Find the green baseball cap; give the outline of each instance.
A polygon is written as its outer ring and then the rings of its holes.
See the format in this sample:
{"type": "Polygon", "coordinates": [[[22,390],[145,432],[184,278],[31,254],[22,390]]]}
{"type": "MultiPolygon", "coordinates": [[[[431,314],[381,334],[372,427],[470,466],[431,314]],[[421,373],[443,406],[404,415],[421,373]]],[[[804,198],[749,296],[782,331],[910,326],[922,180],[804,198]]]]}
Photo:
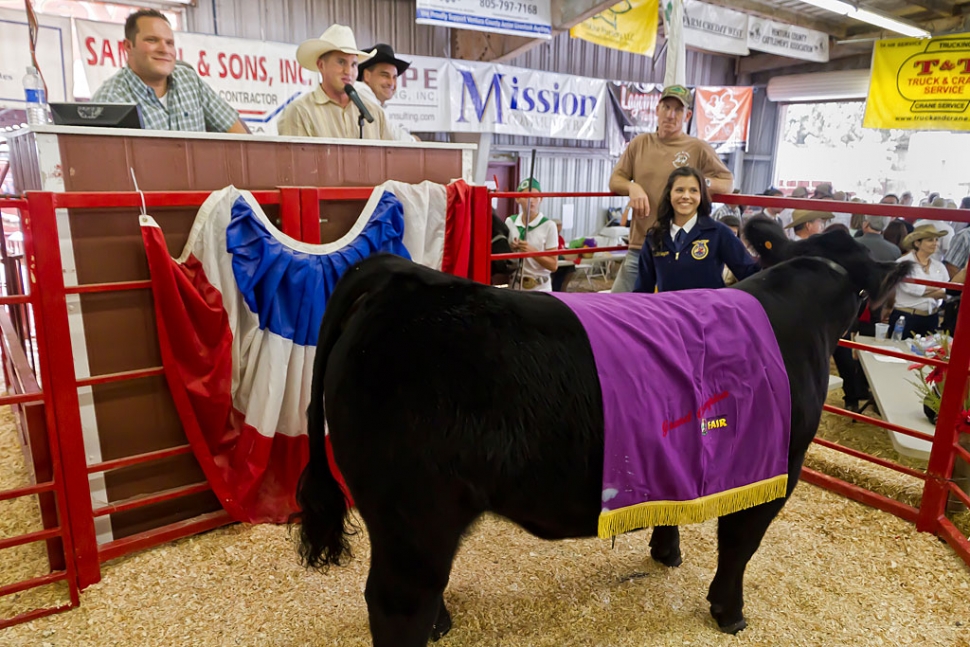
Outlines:
{"type": "Polygon", "coordinates": [[[516,190],[518,192],[528,191],[534,189],[537,191],[541,192],[541,188],[539,182],[534,178],[528,178],[521,181],[518,186],[516,190]]]}
{"type": "Polygon", "coordinates": [[[672,85],[666,87],[662,92],[660,99],[661,101],[666,98],[671,97],[678,99],[686,108],[691,108],[693,103],[693,94],[688,88],[682,85],[672,85]]]}

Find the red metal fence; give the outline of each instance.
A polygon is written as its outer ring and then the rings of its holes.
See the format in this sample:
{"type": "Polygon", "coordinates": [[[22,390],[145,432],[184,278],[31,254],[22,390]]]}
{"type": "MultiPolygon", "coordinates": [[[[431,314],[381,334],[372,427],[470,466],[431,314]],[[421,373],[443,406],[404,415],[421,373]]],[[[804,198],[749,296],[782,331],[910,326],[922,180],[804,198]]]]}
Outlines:
{"type": "MultiPolygon", "coordinates": [[[[87,465],[82,437],[78,387],[141,379],[161,374],[162,366],[78,379],[72,362],[63,360],[74,356],[68,324],[67,295],[150,289],[150,280],[65,286],[55,209],[70,209],[76,214],[92,209],[140,207],[143,196],[148,208],[199,207],[209,194],[205,192],[29,193],[26,199],[0,200],[0,208],[20,211],[23,234],[23,256],[1,254],[6,274],[5,296],[0,297],[0,347],[9,395],[0,397],[0,404],[14,406],[34,476],[34,484],[0,493],[0,501],[36,495],[41,505],[44,530],[0,539],[0,550],[33,542],[46,541],[50,573],[0,587],[0,597],[62,580],[69,586],[70,604],[31,611],[0,621],[1,628],[78,605],[80,590],[100,579],[100,563],[132,552],[222,525],[231,520],[222,510],[99,545],[94,530],[94,518],[208,491],[208,483],[197,483],[93,507],[88,476],[189,453],[189,444],[87,465]],[[44,250],[41,260],[36,254],[37,248],[44,250]]],[[[926,473],[820,439],[817,443],[923,480],[926,485],[918,508],[813,470],[805,470],[804,479],[917,523],[917,529],[939,534],[970,564],[970,544],[947,516],[947,502],[953,500],[970,507],[970,499],[953,480],[955,462],[970,463],[970,454],[959,442],[967,427],[960,422],[962,395],[966,392],[970,355],[970,315],[961,307],[936,434],[932,437],[826,404],[826,410],[930,441],[934,444],[926,473]]],[[[320,242],[320,200],[361,201],[369,198],[372,188],[325,188],[285,187],[252,193],[261,204],[278,205],[282,233],[306,243],[320,242]]],[[[907,208],[883,205],[733,195],[717,197],[721,202],[787,208],[815,208],[880,215],[899,215],[970,222],[970,211],[907,208]]],[[[491,213],[491,199],[517,196],[513,193],[489,193],[485,187],[472,187],[472,278],[487,283],[490,277],[491,213]]],[[[619,250],[625,247],[505,254],[494,258],[519,258],[619,250]]],[[[938,361],[843,341],[843,345],[902,357],[938,366],[938,361]]],[[[611,194],[548,193],[544,197],[593,197],[611,194]]]]}

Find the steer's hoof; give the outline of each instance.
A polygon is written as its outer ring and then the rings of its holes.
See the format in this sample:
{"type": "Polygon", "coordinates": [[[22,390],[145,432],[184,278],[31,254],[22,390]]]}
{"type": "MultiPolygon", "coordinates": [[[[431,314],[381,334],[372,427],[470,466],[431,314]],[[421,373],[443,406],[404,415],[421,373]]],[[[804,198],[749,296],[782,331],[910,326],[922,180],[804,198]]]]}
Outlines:
{"type": "Polygon", "coordinates": [[[734,635],[747,627],[746,621],[743,617],[742,619],[733,623],[726,625],[719,625],[719,630],[724,633],[734,635]]]}
{"type": "Polygon", "coordinates": [[[656,561],[668,567],[679,567],[683,562],[681,554],[679,550],[675,552],[662,552],[656,548],[651,548],[651,557],[656,561]]]}
{"type": "Polygon", "coordinates": [[[452,627],[452,622],[450,614],[446,608],[443,605],[432,630],[431,637],[432,642],[436,642],[446,635],[452,627]]]}

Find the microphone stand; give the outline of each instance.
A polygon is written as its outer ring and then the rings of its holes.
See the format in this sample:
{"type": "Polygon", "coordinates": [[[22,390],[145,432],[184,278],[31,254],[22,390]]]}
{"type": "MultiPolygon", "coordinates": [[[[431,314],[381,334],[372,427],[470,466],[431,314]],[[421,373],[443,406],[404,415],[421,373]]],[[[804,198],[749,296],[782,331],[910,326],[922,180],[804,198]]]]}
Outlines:
{"type": "Polygon", "coordinates": [[[363,131],[365,118],[362,112],[358,108],[358,115],[359,137],[361,140],[364,139],[363,135],[363,131]]]}

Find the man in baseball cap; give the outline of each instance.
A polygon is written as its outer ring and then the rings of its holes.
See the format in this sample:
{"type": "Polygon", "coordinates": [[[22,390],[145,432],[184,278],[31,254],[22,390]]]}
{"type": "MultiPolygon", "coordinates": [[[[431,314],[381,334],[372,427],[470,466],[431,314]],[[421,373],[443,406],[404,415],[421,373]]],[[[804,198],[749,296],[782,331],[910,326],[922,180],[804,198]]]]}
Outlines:
{"type": "MultiPolygon", "coordinates": [[[[319,38],[306,40],[297,47],[296,59],[305,69],[321,72],[321,83],[311,91],[291,103],[283,112],[277,125],[280,135],[293,136],[341,138],[355,139],[361,137],[358,119],[360,112],[347,93],[346,86],[352,86],[357,77],[359,63],[372,58],[376,52],[366,52],[358,49],[353,32],[349,27],[342,25],[331,25],[319,38]]],[[[365,104],[375,121],[364,123],[362,139],[392,139],[383,111],[365,100],[365,104]]]]}
{"type": "Polygon", "coordinates": [[[619,195],[630,196],[629,206],[633,216],[628,250],[611,290],[616,293],[633,291],[639,268],[639,257],[648,231],[656,221],[657,213],[668,178],[675,169],[686,166],[694,167],[705,179],[709,192],[715,194],[730,193],[733,188],[733,175],[709,144],[684,132],[684,125],[692,116],[693,93],[683,85],[671,85],[664,88],[657,105],[657,130],[653,133],[642,133],[632,140],[614,168],[609,181],[609,189],[619,195]]]}

